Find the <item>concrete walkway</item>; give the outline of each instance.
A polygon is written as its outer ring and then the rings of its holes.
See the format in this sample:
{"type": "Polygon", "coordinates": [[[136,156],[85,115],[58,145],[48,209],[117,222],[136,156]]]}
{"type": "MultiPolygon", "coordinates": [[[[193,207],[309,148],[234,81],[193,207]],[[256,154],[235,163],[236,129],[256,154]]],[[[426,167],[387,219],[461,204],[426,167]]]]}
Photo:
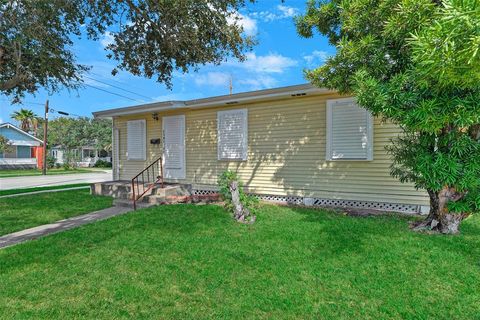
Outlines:
{"type": "Polygon", "coordinates": [[[101,171],[88,173],[79,173],[58,175],[36,176],[29,176],[5,178],[0,178],[0,190],[17,189],[48,186],[71,184],[88,183],[103,182],[112,180],[112,170],[101,171]]]}
{"type": "Polygon", "coordinates": [[[15,245],[26,241],[31,240],[74,228],[97,221],[106,219],[132,211],[133,209],[126,207],[112,207],[106,209],[58,221],[54,223],[39,226],[9,234],[0,237],[0,249],[15,245]]]}

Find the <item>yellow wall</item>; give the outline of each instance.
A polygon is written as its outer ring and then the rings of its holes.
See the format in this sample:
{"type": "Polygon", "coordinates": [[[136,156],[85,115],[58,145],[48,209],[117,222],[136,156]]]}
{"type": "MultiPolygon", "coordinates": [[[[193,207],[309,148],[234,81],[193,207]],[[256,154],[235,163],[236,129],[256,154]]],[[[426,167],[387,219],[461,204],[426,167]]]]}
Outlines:
{"type": "Polygon", "coordinates": [[[120,143],[120,179],[129,180],[157,157],[161,156],[161,147],[150,145],[150,138],[161,138],[161,119],[162,115],[186,114],[186,178],[183,182],[201,186],[208,185],[216,186],[216,177],[227,168],[236,170],[250,191],[261,194],[294,195],[325,198],[428,205],[428,198],[423,191],[416,191],[410,184],[402,184],[389,175],[390,160],[384,148],[391,138],[397,135],[399,131],[394,125],[382,123],[381,119],[375,119],[374,132],[374,161],[326,161],[326,99],[336,97],[332,95],[321,95],[247,104],[239,104],[229,107],[159,113],[160,119],[156,121],[152,119],[151,113],[140,115],[116,117],[113,124],[119,129],[120,143]],[[249,149],[247,161],[217,161],[217,110],[248,108],[248,139],[249,149]],[[147,161],[127,161],[126,156],[126,120],[147,119],[147,161]]]}

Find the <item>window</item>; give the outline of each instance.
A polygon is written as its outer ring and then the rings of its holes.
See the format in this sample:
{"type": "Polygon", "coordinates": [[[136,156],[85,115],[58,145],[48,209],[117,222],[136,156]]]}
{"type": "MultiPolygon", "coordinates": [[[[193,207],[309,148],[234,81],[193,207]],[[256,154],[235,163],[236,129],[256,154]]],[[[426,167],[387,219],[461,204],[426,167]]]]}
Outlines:
{"type": "Polygon", "coordinates": [[[358,106],[353,98],[327,100],[327,132],[326,155],[326,160],[373,160],[373,119],[370,113],[365,109],[358,106]]]}
{"type": "Polygon", "coordinates": [[[134,120],[127,122],[127,160],[146,160],[146,120],[134,120]]]}
{"type": "Polygon", "coordinates": [[[218,151],[218,160],[247,160],[248,129],[248,118],[247,109],[238,109],[236,110],[220,111],[217,113],[218,151]]]}

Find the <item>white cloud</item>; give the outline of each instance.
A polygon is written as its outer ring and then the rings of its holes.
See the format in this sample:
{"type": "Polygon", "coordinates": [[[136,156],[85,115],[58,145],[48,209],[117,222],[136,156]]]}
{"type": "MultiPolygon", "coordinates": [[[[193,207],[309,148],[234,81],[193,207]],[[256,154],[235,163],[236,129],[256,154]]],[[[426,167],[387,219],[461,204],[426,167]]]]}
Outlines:
{"type": "Polygon", "coordinates": [[[255,75],[249,75],[251,76],[246,76],[236,82],[240,85],[244,85],[246,86],[251,90],[258,90],[266,88],[271,88],[277,86],[278,82],[278,80],[273,77],[266,75],[261,76],[255,75]]]}
{"type": "Polygon", "coordinates": [[[277,20],[292,18],[300,13],[300,11],[298,8],[286,6],[284,5],[277,5],[274,11],[264,11],[256,12],[252,13],[252,16],[267,22],[271,22],[277,20]]]}
{"type": "Polygon", "coordinates": [[[279,5],[278,4],[277,9],[282,13],[281,18],[288,18],[293,17],[299,14],[299,10],[297,8],[285,6],[283,5],[279,5]]]}
{"type": "Polygon", "coordinates": [[[100,41],[100,42],[104,48],[113,43],[114,41],[114,37],[112,33],[108,31],[106,31],[103,35],[103,36],[100,41]]]}
{"type": "Polygon", "coordinates": [[[257,21],[248,16],[240,14],[241,13],[235,12],[237,13],[233,13],[230,17],[227,18],[229,24],[235,24],[235,23],[239,25],[243,28],[243,32],[248,36],[252,36],[256,35],[258,29],[257,26],[257,21]]]}
{"type": "Polygon", "coordinates": [[[203,74],[193,75],[195,84],[198,85],[221,86],[223,86],[228,87],[230,78],[230,74],[223,72],[210,72],[203,74]]]}
{"type": "Polygon", "coordinates": [[[258,56],[254,53],[246,53],[246,61],[237,64],[253,72],[258,73],[283,73],[285,69],[298,65],[297,61],[288,57],[275,53],[271,53],[267,55],[262,56],[258,56]]]}
{"type": "Polygon", "coordinates": [[[303,58],[309,67],[311,67],[317,65],[322,64],[327,60],[330,55],[328,52],[319,50],[315,50],[311,52],[313,53],[303,56],[303,58]]]}

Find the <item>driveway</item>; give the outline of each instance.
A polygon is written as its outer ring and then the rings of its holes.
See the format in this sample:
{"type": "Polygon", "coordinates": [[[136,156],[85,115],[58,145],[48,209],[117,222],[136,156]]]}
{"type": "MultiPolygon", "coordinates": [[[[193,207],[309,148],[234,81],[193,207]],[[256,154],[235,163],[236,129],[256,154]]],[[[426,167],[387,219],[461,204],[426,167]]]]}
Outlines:
{"type": "Polygon", "coordinates": [[[60,185],[68,184],[89,183],[111,181],[112,179],[112,171],[110,170],[88,173],[68,174],[62,175],[40,176],[30,176],[6,178],[0,178],[0,190],[29,188],[34,187],[60,185]]]}

